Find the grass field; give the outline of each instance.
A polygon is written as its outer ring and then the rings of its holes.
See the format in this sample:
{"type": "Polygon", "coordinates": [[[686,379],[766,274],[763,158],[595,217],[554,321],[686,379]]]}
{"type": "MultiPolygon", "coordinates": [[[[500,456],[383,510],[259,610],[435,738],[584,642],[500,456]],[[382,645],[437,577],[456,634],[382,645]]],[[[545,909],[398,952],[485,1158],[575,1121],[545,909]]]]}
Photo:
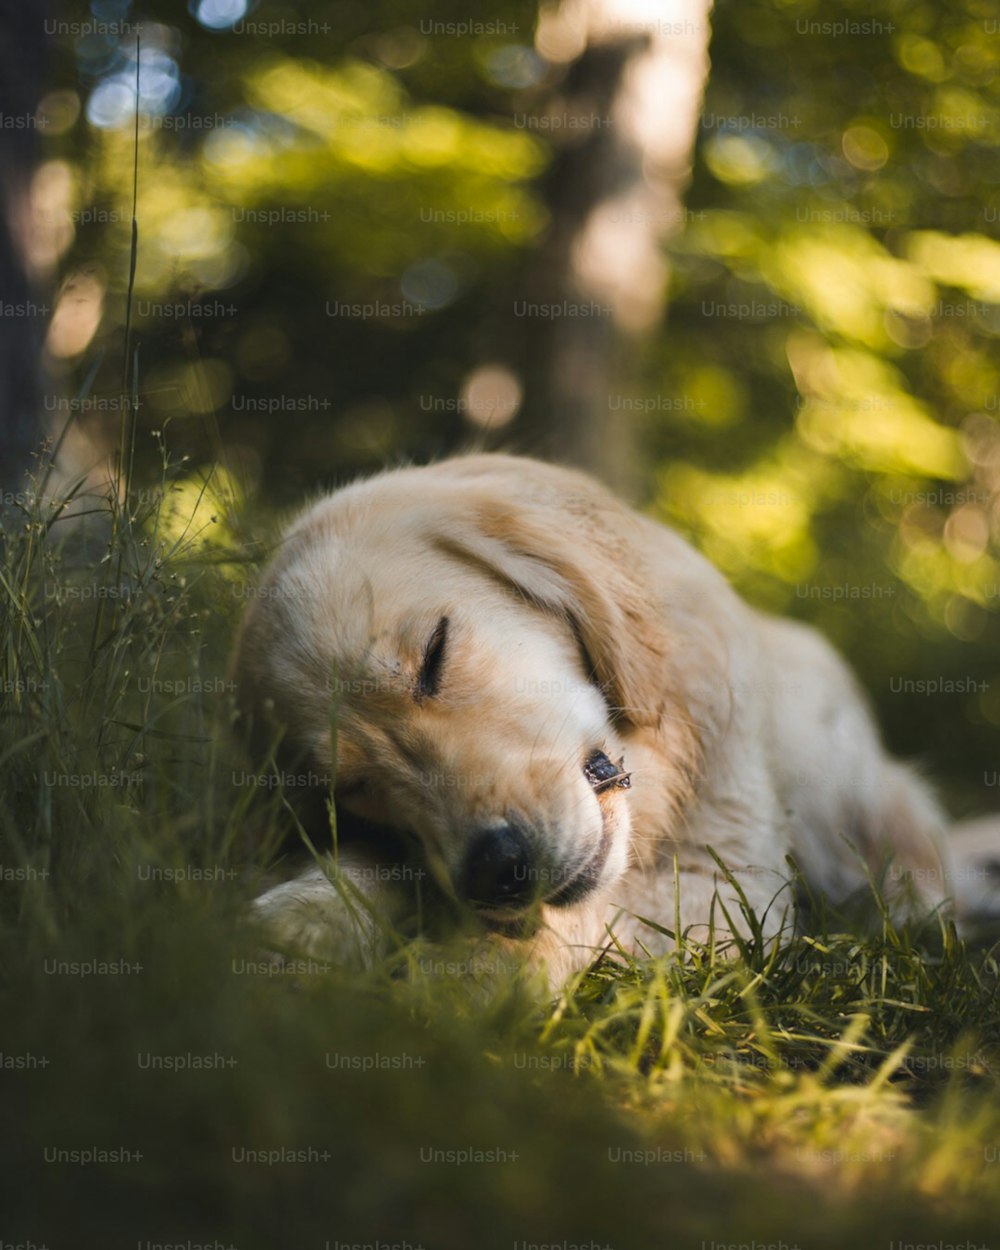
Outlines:
{"type": "Polygon", "coordinates": [[[821,920],[819,935],[746,945],[736,955],[689,948],[684,959],[631,964],[609,953],[554,1000],[528,978],[459,949],[408,947],[364,978],[313,961],[281,971],[263,962],[240,918],[283,825],[282,795],[249,785],[232,734],[226,648],[253,575],[253,550],[222,480],[203,494],[166,474],[162,489],[126,510],[92,499],[74,523],[25,496],[7,508],[0,572],[2,720],[0,838],[2,1146],[0,1242],[41,1248],[179,1245],[278,1248],[339,1246],[700,1248],[1000,1246],[1000,1031],[997,957],[988,949],[967,950],[943,922],[901,933],[883,919],[862,936],[821,920]]]}

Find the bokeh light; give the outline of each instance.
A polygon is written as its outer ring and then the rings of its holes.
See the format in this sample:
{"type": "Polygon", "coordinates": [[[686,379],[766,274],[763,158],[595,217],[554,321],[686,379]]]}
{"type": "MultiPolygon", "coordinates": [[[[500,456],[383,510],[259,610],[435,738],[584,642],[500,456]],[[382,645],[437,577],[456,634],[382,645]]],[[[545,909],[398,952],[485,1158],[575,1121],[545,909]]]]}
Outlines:
{"type": "Polygon", "coordinates": [[[197,0],[194,12],[196,19],[205,27],[212,30],[223,30],[231,27],[244,18],[248,10],[248,0],[197,0]]]}

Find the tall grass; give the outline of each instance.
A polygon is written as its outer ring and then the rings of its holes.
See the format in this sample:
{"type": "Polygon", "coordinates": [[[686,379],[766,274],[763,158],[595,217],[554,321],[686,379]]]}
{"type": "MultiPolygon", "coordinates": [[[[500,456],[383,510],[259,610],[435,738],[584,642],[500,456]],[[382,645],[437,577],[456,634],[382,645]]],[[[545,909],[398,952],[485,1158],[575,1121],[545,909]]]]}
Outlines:
{"type": "Polygon", "coordinates": [[[234,742],[226,656],[257,548],[225,476],[197,483],[165,462],[154,489],[55,502],[27,492],[7,509],[0,546],[0,787],[0,1042],[5,1090],[0,1237],[56,1246],[179,1243],[272,1247],[384,1242],[426,1247],[558,1242],[644,1248],[751,1242],[823,1247],[935,1241],[987,1244],[1000,1227],[999,968],[991,950],[966,950],[943,920],[916,932],[893,927],[883,910],[873,930],[853,932],[819,910],[817,932],[766,942],[758,933],[733,952],[680,940],[682,958],[634,961],[612,947],[555,996],[484,950],[411,943],[365,977],[307,959],[282,967],[262,960],[241,916],[288,824],[281,791],[254,787],[234,742]]]}

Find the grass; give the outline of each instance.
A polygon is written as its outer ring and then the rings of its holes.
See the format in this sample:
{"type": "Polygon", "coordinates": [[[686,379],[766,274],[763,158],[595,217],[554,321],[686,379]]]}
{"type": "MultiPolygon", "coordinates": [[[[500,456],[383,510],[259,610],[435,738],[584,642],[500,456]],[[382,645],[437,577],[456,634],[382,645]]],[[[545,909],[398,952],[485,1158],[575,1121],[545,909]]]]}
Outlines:
{"type": "Polygon", "coordinates": [[[281,794],[254,792],[233,741],[226,655],[258,549],[246,538],[225,476],[200,488],[165,465],[159,488],[127,503],[77,498],[78,518],[27,497],[6,512],[0,564],[0,773],[1,1070],[4,1077],[0,1238],[42,1247],[180,1244],[270,1248],[364,1243],[421,1246],[600,1245],[620,1250],[758,1243],[791,1248],[991,1243],[1000,1227],[997,960],[989,948],[967,949],[944,923],[900,931],[885,918],[861,934],[820,913],[817,933],[725,952],[688,945],[684,959],[635,962],[609,952],[553,999],[527,976],[470,962],[470,950],[409,946],[366,977],[309,961],[289,972],[260,963],[240,916],[286,823],[281,794]]]}

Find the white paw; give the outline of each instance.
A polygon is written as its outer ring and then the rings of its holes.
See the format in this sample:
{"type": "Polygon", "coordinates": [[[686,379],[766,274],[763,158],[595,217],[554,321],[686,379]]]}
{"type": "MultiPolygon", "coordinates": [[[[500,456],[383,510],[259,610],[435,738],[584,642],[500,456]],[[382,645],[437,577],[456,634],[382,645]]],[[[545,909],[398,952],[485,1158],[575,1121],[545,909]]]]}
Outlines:
{"type": "Polygon", "coordinates": [[[278,958],[302,956],[357,968],[372,967],[381,945],[381,931],[374,918],[370,905],[352,891],[349,884],[336,884],[319,865],[315,865],[300,876],[269,889],[250,904],[250,922],[262,931],[264,944],[270,950],[279,952],[278,958]]]}

